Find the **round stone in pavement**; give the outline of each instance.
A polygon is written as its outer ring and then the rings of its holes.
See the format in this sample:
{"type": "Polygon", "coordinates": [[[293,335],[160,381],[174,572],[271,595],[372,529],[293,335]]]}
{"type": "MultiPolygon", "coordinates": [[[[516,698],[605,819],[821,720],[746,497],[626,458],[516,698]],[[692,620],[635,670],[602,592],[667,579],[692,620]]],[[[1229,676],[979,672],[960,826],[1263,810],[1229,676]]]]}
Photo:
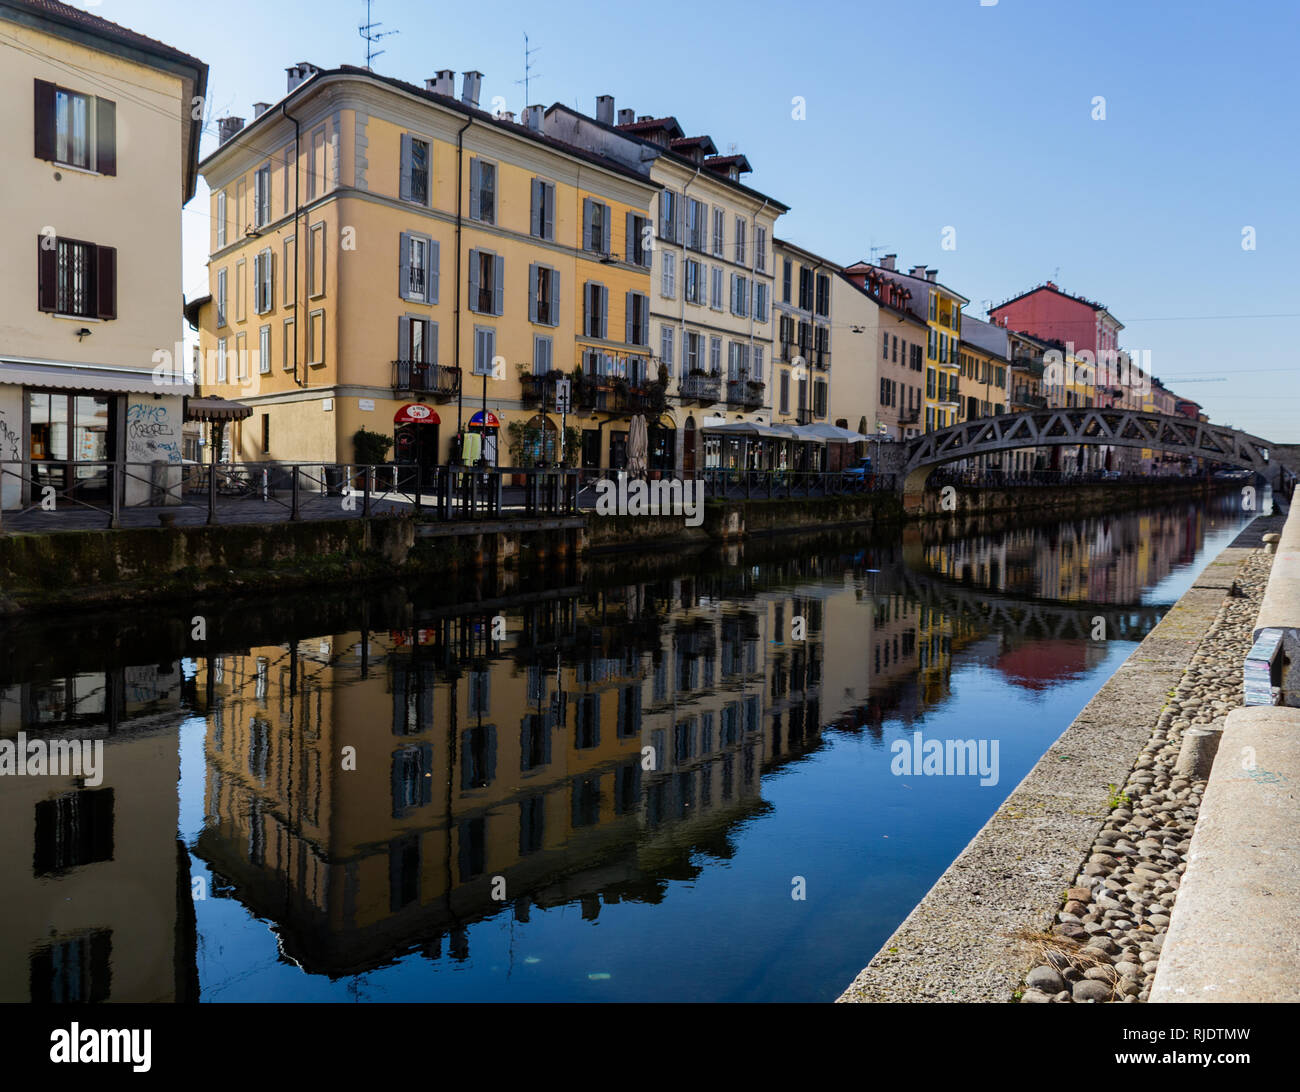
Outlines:
{"type": "Polygon", "coordinates": [[[1085,978],[1074,984],[1072,992],[1073,1001],[1080,1002],[1092,1001],[1099,1002],[1109,1001],[1112,993],[1110,986],[1098,981],[1085,978]]]}
{"type": "Polygon", "coordinates": [[[1044,965],[1033,968],[1026,976],[1025,981],[1028,988],[1040,990],[1048,994],[1056,994],[1065,988],[1064,980],[1059,972],[1052,967],[1044,965]]]}

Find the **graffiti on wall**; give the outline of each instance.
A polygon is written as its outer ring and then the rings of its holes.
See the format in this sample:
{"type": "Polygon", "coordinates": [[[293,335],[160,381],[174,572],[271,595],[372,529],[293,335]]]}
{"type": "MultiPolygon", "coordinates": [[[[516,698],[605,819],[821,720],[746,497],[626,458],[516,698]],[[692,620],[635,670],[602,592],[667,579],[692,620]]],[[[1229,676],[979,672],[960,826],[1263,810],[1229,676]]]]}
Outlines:
{"type": "Polygon", "coordinates": [[[130,404],[127,409],[126,462],[146,462],[163,461],[176,464],[182,462],[179,429],[166,403],[151,402],[130,404]]]}
{"type": "Polygon", "coordinates": [[[21,461],[21,426],[16,430],[10,425],[4,413],[0,410],[0,459],[8,461],[21,461]]]}

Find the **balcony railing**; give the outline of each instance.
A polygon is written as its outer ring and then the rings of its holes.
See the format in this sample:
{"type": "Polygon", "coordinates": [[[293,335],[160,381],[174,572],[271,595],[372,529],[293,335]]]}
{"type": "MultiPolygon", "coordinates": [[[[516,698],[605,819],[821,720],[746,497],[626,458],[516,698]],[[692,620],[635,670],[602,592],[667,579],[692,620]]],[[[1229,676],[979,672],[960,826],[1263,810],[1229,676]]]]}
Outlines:
{"type": "Polygon", "coordinates": [[[763,405],[764,384],[757,381],[742,380],[729,380],[727,384],[726,399],[728,405],[754,409],[763,405]]]}
{"type": "Polygon", "coordinates": [[[1011,396],[1011,402],[1013,406],[1020,406],[1028,408],[1045,408],[1046,400],[1043,396],[1031,393],[1027,388],[1015,388],[1011,396]]]}
{"type": "Polygon", "coordinates": [[[811,424],[815,419],[815,415],[813,409],[809,408],[799,408],[795,411],[796,421],[797,425],[804,425],[811,424]]]}
{"type": "Polygon", "coordinates": [[[721,398],[721,376],[716,374],[693,374],[682,378],[679,385],[679,398],[684,402],[688,401],[706,405],[718,402],[721,398]]]}
{"type": "Polygon", "coordinates": [[[1045,367],[1043,356],[1039,353],[1030,355],[1018,355],[1013,357],[1011,361],[1011,369],[1027,372],[1030,376],[1041,379],[1044,373],[1045,367]]]}
{"type": "Polygon", "coordinates": [[[577,400],[579,408],[618,415],[631,416],[638,414],[652,414],[656,416],[663,410],[661,391],[655,386],[649,385],[630,387],[616,385],[603,378],[587,376],[577,400]]]}
{"type": "Polygon", "coordinates": [[[959,383],[950,381],[946,388],[942,386],[939,387],[938,402],[946,404],[954,404],[960,401],[960,396],[959,383]]]}
{"type": "Polygon", "coordinates": [[[900,412],[899,421],[899,425],[909,425],[918,424],[920,419],[920,407],[911,409],[905,409],[900,412]]]}
{"type": "Polygon", "coordinates": [[[393,388],[396,395],[407,392],[427,395],[438,401],[445,401],[457,397],[461,388],[461,368],[417,361],[395,360],[394,364],[394,377],[393,388]]]}

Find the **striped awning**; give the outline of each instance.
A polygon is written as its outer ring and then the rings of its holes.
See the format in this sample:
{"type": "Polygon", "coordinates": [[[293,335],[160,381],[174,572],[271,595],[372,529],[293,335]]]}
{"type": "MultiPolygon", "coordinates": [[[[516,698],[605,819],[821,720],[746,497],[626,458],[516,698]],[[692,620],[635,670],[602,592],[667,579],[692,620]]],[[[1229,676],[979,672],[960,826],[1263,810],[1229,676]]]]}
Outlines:
{"type": "Polygon", "coordinates": [[[168,395],[189,395],[193,393],[193,383],[171,376],[156,377],[153,371],[81,364],[71,365],[22,361],[0,360],[0,383],[50,389],[80,390],[109,393],[142,393],[168,395]]]}
{"type": "Polygon", "coordinates": [[[224,399],[218,396],[191,397],[186,400],[184,416],[185,421],[204,422],[219,422],[243,420],[253,415],[253,408],[238,402],[224,399]]]}

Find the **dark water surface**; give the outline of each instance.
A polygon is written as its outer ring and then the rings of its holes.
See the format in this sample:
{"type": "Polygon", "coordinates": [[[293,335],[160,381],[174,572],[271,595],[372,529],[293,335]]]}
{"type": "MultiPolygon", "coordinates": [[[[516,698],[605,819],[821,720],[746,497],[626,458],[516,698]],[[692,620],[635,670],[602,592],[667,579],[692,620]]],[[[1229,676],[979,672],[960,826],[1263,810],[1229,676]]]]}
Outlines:
{"type": "Polygon", "coordinates": [[[1142,637],[1246,520],[1228,499],[943,541],[934,531],[759,544],[682,558],[643,578],[640,557],[467,589],[380,587],[0,628],[0,739],[103,741],[102,783],[57,776],[1,776],[0,1000],[833,1000],[1142,637]],[[997,775],[897,773],[893,743],[952,739],[997,743],[997,775]]]}

